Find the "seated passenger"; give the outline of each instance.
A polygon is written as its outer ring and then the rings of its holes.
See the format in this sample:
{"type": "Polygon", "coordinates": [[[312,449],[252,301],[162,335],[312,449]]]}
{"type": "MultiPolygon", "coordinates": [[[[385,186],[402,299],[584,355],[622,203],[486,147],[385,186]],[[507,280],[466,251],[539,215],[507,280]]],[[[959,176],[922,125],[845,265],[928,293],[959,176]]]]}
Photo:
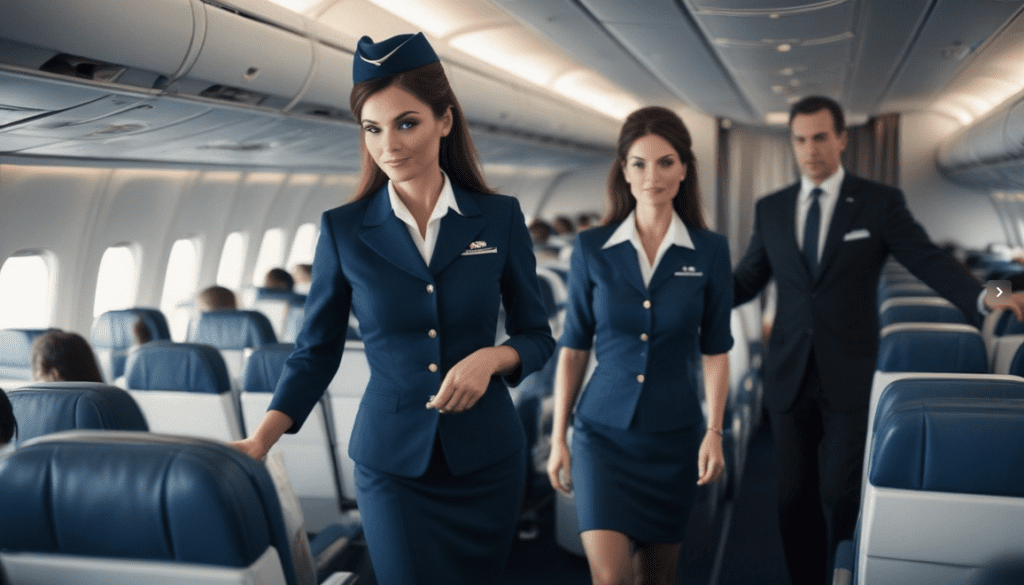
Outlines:
{"type": "Polygon", "coordinates": [[[81,336],[76,333],[53,329],[36,338],[32,345],[30,359],[33,381],[43,382],[56,381],[104,382],[90,344],[81,336]]]}
{"type": "Polygon", "coordinates": [[[535,255],[538,260],[543,260],[548,259],[552,260],[557,259],[559,246],[553,245],[550,241],[552,230],[552,226],[545,221],[540,219],[534,219],[529,226],[530,235],[533,242],[535,255]]]}
{"type": "Polygon", "coordinates": [[[225,310],[237,310],[237,303],[235,295],[231,290],[221,286],[212,286],[201,291],[197,297],[197,305],[200,312],[205,312],[225,310]]]}
{"type": "Polygon", "coordinates": [[[10,443],[16,434],[17,428],[17,424],[13,412],[12,404],[3,389],[0,389],[0,447],[10,443]]]}
{"type": "Polygon", "coordinates": [[[137,318],[132,327],[133,343],[136,346],[147,343],[153,339],[152,333],[142,318],[137,318]]]}
{"type": "Polygon", "coordinates": [[[263,286],[265,288],[289,291],[292,291],[295,283],[293,278],[286,270],[279,268],[273,268],[266,274],[263,286]]]}
{"type": "Polygon", "coordinates": [[[296,264],[292,271],[292,276],[295,280],[295,293],[302,295],[309,294],[309,285],[313,283],[313,264],[296,264]]]}

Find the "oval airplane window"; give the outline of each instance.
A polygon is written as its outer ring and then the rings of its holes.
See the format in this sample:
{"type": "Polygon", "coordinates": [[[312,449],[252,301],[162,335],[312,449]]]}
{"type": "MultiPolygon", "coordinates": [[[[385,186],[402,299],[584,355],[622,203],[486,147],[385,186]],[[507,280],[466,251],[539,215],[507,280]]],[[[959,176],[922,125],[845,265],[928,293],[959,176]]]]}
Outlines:
{"type": "Polygon", "coordinates": [[[248,234],[244,232],[233,232],[227,236],[221,255],[216,281],[218,285],[235,290],[239,289],[242,285],[245,259],[248,241],[248,234]]]}
{"type": "Polygon", "coordinates": [[[288,267],[293,267],[298,264],[311,264],[313,260],[315,250],[318,227],[313,223],[305,223],[298,227],[292,245],[287,264],[288,267]]]}
{"type": "Polygon", "coordinates": [[[266,231],[259,251],[254,269],[252,282],[256,286],[262,286],[267,272],[274,268],[282,267],[282,263],[284,256],[284,231],[280,228],[272,228],[266,231]]]}
{"type": "Polygon", "coordinates": [[[138,246],[125,243],[110,247],[104,252],[99,267],[94,304],[93,317],[98,316],[106,311],[130,308],[135,305],[138,291],[138,246]]]}
{"type": "Polygon", "coordinates": [[[34,250],[18,252],[7,259],[0,269],[0,328],[45,328],[52,325],[56,260],[51,252],[34,250]]]}
{"type": "Polygon", "coordinates": [[[189,325],[195,306],[194,297],[196,290],[198,271],[198,242],[193,239],[179,239],[173,244],[168,261],[160,307],[164,314],[168,317],[170,332],[173,340],[182,341],[186,339],[189,325]]]}

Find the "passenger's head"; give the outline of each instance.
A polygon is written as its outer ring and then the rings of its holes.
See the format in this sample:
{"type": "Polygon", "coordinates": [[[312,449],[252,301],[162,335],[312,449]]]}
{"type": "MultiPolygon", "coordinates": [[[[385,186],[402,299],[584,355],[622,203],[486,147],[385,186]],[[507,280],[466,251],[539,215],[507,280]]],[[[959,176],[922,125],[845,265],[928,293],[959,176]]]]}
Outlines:
{"type": "Polygon", "coordinates": [[[88,342],[81,336],[76,333],[57,330],[50,330],[36,338],[31,349],[31,361],[32,377],[34,381],[70,381],[103,382],[95,356],[88,342]]]}
{"type": "Polygon", "coordinates": [[[547,243],[550,237],[552,230],[551,225],[540,219],[535,219],[529,224],[529,229],[533,243],[542,245],[547,243]]]}
{"type": "Polygon", "coordinates": [[[0,388],[0,446],[6,445],[16,436],[17,426],[16,420],[13,413],[13,409],[9,399],[4,391],[0,388]]]}
{"type": "Polygon", "coordinates": [[[265,277],[263,287],[273,289],[291,291],[294,286],[294,280],[291,275],[285,270],[281,268],[275,268],[268,271],[265,277]]]}
{"type": "Polygon", "coordinates": [[[145,321],[141,318],[137,318],[133,324],[132,330],[134,343],[137,345],[141,345],[153,340],[153,335],[145,321]]]}
{"type": "Polygon", "coordinates": [[[651,106],[633,112],[625,121],[619,135],[616,158],[611,167],[608,180],[609,208],[604,223],[611,224],[625,219],[636,206],[638,200],[670,200],[675,211],[687,227],[706,229],[699,191],[696,163],[690,133],[679,116],[667,108],[651,106]]]}
{"type": "Polygon", "coordinates": [[[237,309],[237,304],[235,294],[230,290],[221,286],[211,286],[201,291],[197,296],[197,304],[200,312],[204,312],[226,310],[233,310],[237,309]]]}
{"type": "Polygon", "coordinates": [[[842,153],[846,149],[847,135],[843,112],[838,103],[830,98],[821,96],[809,96],[793,104],[790,111],[790,122],[791,138],[797,163],[803,175],[818,185],[838,170],[842,153]]]}
{"type": "Polygon", "coordinates": [[[575,231],[575,227],[572,220],[568,217],[563,215],[559,215],[553,220],[552,225],[554,232],[559,235],[572,235],[575,231]]]}
{"type": "Polygon", "coordinates": [[[390,179],[399,183],[422,173],[435,172],[438,167],[446,173],[453,183],[467,190],[483,193],[493,193],[484,180],[463,112],[438,58],[422,33],[414,35],[399,35],[375,44],[368,36],[360,39],[354,59],[353,74],[354,85],[350,99],[351,112],[362,127],[362,170],[360,183],[354,200],[374,195],[390,179]]]}
{"type": "Polygon", "coordinates": [[[312,264],[297,264],[292,270],[292,274],[295,284],[310,284],[312,277],[312,264]]]}

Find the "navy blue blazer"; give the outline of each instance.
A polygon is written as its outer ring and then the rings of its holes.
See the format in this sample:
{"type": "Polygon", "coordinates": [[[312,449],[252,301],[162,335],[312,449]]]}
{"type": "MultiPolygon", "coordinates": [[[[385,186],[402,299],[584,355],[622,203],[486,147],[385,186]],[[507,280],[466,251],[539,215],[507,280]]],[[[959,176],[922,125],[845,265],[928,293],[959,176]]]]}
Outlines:
{"type": "Polygon", "coordinates": [[[475,194],[452,185],[461,215],[451,209],[441,221],[438,239],[428,268],[405,226],[393,213],[385,186],[374,196],[324,212],[312,272],[312,281],[305,307],[305,321],[269,408],[286,413],[296,422],[289,432],[297,431],[335,374],[342,358],[350,308],[359,322],[371,375],[356,416],[349,449],[352,460],[376,470],[406,477],[418,477],[427,470],[435,434],[439,431],[447,462],[456,476],[478,470],[523,448],[526,440],[507,388],[500,377],[493,377],[483,397],[466,413],[440,415],[437,410],[424,408],[430,396],[437,393],[448,370],[475,350],[494,345],[500,301],[505,304],[507,344],[518,352],[522,364],[504,380],[512,386],[544,364],[554,347],[539,286],[530,236],[517,200],[509,196],[475,194]]]}
{"type": "Polygon", "coordinates": [[[571,260],[566,321],[560,344],[571,348],[596,351],[597,365],[578,404],[576,415],[595,422],[623,429],[634,428],[645,431],[672,430],[700,422],[703,418],[698,395],[701,372],[700,354],[722,354],[732,347],[730,316],[732,297],[731,266],[726,237],[712,232],[687,227],[695,249],[670,245],[653,274],[649,288],[644,287],[635,247],[628,241],[601,249],[619,224],[590,229],[578,235],[571,260]]]}
{"type": "Polygon", "coordinates": [[[734,271],[735,304],[742,304],[754,298],[774,276],[778,289],[777,311],[762,371],[766,405],[772,410],[785,411],[796,401],[812,350],[830,407],[843,411],[865,408],[869,405],[871,382],[875,370],[879,331],[877,291],[881,270],[890,254],[930,287],[959,307],[974,325],[982,322],[976,303],[982,287],[966,268],[933,244],[907,208],[901,190],[846,173],[841,187],[816,274],[811,274],[796,242],[795,211],[800,182],[758,200],[750,245],[734,271]]]}

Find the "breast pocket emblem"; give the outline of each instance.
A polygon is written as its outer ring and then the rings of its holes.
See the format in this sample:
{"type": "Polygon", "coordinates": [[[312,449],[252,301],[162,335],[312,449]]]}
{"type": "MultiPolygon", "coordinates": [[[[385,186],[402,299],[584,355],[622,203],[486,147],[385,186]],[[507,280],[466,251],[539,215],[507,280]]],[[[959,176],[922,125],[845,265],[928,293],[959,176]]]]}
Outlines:
{"type": "Polygon", "coordinates": [[[674,276],[681,277],[696,277],[703,276],[703,272],[698,270],[693,266],[687,266],[683,265],[674,274],[674,276]]]}
{"type": "Polygon", "coordinates": [[[474,241],[469,244],[466,250],[461,253],[461,255],[466,256],[497,253],[497,249],[496,246],[488,246],[486,241],[474,241]]]}

